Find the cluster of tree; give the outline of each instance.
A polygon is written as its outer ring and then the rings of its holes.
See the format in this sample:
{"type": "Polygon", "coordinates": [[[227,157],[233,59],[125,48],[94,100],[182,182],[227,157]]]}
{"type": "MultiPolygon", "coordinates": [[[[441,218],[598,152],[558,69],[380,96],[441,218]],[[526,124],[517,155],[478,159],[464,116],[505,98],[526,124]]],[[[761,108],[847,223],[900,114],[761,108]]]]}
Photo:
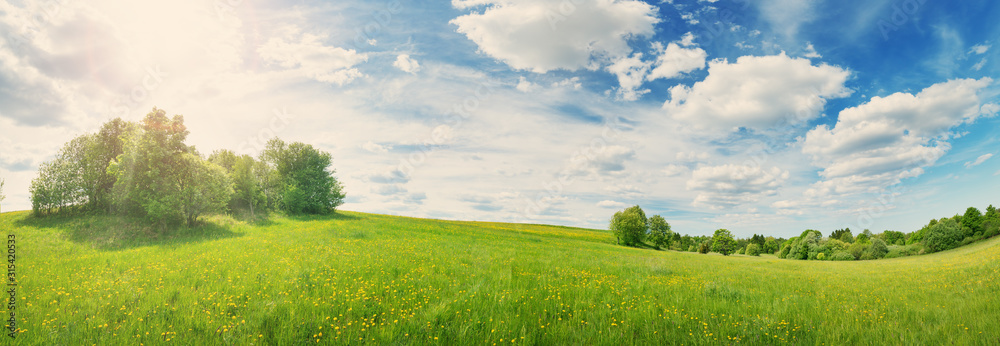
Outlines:
{"type": "Polygon", "coordinates": [[[189,133],[180,114],[168,119],[164,110],[155,108],[138,123],[115,119],[105,123],[97,133],[82,135],[67,143],[53,160],[43,163],[30,188],[33,212],[37,215],[71,211],[94,211],[141,217],[160,224],[195,223],[200,215],[230,211],[251,214],[279,210],[291,213],[326,213],[334,211],[343,201],[342,187],[333,175],[331,155],[302,143],[287,144],[279,139],[272,139],[258,160],[247,155],[238,156],[229,150],[216,151],[206,160],[195,148],[184,143],[189,133]]]}
{"type": "MultiPolygon", "coordinates": [[[[949,218],[933,219],[921,229],[910,233],[888,230],[874,235],[868,228],[855,236],[849,228],[835,230],[826,238],[818,230],[807,230],[798,236],[790,239],[777,238],[754,234],[751,238],[735,239],[730,231],[723,229],[716,230],[713,236],[689,236],[670,231],[667,225],[667,231],[654,237],[650,221],[645,220],[645,214],[638,205],[615,214],[610,226],[618,238],[621,245],[635,246],[642,244],[648,234],[651,239],[668,239],[653,242],[657,248],[704,253],[715,252],[727,255],[734,253],[755,256],[762,254],[776,254],[780,258],[804,260],[865,260],[900,257],[941,251],[961,246],[995,236],[1000,235],[1000,213],[991,204],[984,214],[974,207],[968,208],[964,214],[949,218]]],[[[659,215],[653,217],[663,220],[659,215]]]]}
{"type": "Polygon", "coordinates": [[[610,228],[616,237],[618,244],[629,246],[638,246],[644,243],[647,239],[658,249],[662,247],[669,248],[675,238],[670,226],[663,217],[657,215],[647,218],[644,211],[637,205],[615,213],[610,223],[610,228]]]}

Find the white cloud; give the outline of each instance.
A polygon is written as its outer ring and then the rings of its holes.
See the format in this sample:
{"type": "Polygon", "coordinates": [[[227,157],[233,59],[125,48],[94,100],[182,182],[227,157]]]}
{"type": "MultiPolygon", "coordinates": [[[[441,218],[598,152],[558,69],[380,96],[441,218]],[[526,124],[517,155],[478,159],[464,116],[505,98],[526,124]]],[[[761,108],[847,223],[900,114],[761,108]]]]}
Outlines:
{"type": "Polygon", "coordinates": [[[619,99],[627,101],[634,101],[651,90],[647,89],[640,89],[650,68],[650,63],[642,61],[643,53],[637,53],[629,57],[620,59],[607,67],[608,72],[616,75],[619,83],[617,90],[617,94],[619,99]]]}
{"type": "Polygon", "coordinates": [[[570,169],[567,171],[576,175],[604,175],[622,173],[625,171],[625,163],[635,157],[635,151],[630,148],[618,145],[612,145],[604,148],[593,153],[582,153],[570,159],[570,169]]]}
{"type": "Polygon", "coordinates": [[[982,69],[984,67],[988,60],[986,57],[983,57],[979,62],[972,66],[972,69],[976,71],[978,71],[982,69]]]}
{"type": "Polygon", "coordinates": [[[580,81],[580,77],[573,77],[571,78],[564,79],[560,81],[554,82],[550,85],[554,88],[569,87],[575,90],[579,90],[582,88],[582,84],[580,81]]]}
{"type": "Polygon", "coordinates": [[[420,70],[420,66],[418,62],[410,57],[408,54],[402,54],[398,55],[393,65],[394,66],[402,71],[412,74],[416,74],[420,70]]]}
{"type": "Polygon", "coordinates": [[[753,2],[758,8],[762,17],[770,23],[772,27],[779,31],[784,35],[786,39],[792,39],[796,36],[801,25],[815,19],[815,11],[813,7],[814,2],[807,0],[762,0],[753,2]]]}
{"type": "MultiPolygon", "coordinates": [[[[702,48],[683,48],[674,43],[670,43],[661,53],[660,51],[654,67],[646,79],[650,81],[661,78],[668,79],[680,76],[681,74],[704,68],[706,63],[707,54],[702,48]]],[[[687,47],[691,44],[683,44],[687,47]]]]}
{"type": "Polygon", "coordinates": [[[258,48],[257,52],[263,60],[297,72],[303,76],[322,82],[344,85],[364,75],[357,69],[353,67],[358,64],[367,61],[367,55],[356,51],[322,44],[323,37],[307,33],[300,34],[298,28],[292,28],[282,37],[272,38],[258,48]]]}
{"type": "Polygon", "coordinates": [[[714,209],[733,208],[740,205],[756,202],[765,197],[775,195],[780,187],[789,176],[789,172],[776,167],[766,170],[762,169],[758,166],[748,165],[744,166],[728,164],[719,166],[707,166],[696,169],[687,183],[687,189],[699,192],[692,205],[708,207],[714,209]]]}
{"type": "Polygon", "coordinates": [[[694,39],[696,38],[694,34],[690,32],[687,32],[687,33],[683,35],[681,40],[678,42],[682,45],[686,47],[689,47],[694,45],[694,39]]]}
{"type": "Polygon", "coordinates": [[[450,23],[458,27],[457,31],[465,35],[479,46],[480,51],[505,63],[515,69],[544,73],[556,69],[576,70],[581,68],[596,69],[605,62],[629,55],[631,51],[627,40],[634,36],[647,36],[653,34],[653,25],[658,22],[655,7],[642,2],[629,0],[619,1],[604,0],[592,2],[572,3],[556,0],[486,0],[464,1],[457,0],[452,2],[455,7],[461,9],[484,5],[490,5],[481,12],[475,12],[455,18],[450,23]]]}
{"type": "Polygon", "coordinates": [[[805,53],[803,56],[807,58],[822,58],[822,57],[815,49],[815,48],[812,43],[808,43],[805,49],[805,53]]]}
{"type": "Polygon", "coordinates": [[[986,53],[991,47],[991,45],[980,44],[972,47],[971,48],[968,54],[975,54],[980,55],[986,53]]]}
{"type": "Polygon", "coordinates": [[[609,200],[605,200],[598,202],[596,205],[603,208],[625,208],[629,207],[629,205],[625,203],[609,200]]]}
{"type": "Polygon", "coordinates": [[[983,163],[992,157],[993,155],[992,153],[988,153],[978,157],[976,160],[972,161],[966,162],[964,166],[967,168],[971,168],[979,165],[983,163]]]}
{"type": "Polygon", "coordinates": [[[528,93],[533,91],[537,89],[538,85],[534,83],[528,81],[525,77],[521,76],[517,85],[516,84],[516,89],[522,92],[528,93]]]}
{"type": "Polygon", "coordinates": [[[987,103],[982,106],[980,110],[980,114],[985,117],[989,118],[997,115],[1000,111],[1000,105],[993,103],[987,103]]]}
{"type": "Polygon", "coordinates": [[[812,157],[814,165],[823,169],[819,175],[825,179],[806,191],[806,196],[816,198],[840,194],[849,194],[863,192],[875,192],[897,183],[903,179],[921,175],[924,167],[934,164],[951,147],[946,141],[951,135],[948,131],[954,126],[975,121],[981,114],[980,99],[976,93],[993,82],[988,77],[980,80],[959,79],[933,85],[916,94],[898,93],[885,97],[874,97],[867,103],[841,111],[833,129],[823,124],[808,132],[803,142],[802,152],[812,157]]]}
{"type": "Polygon", "coordinates": [[[726,132],[742,127],[763,130],[786,125],[797,125],[819,117],[827,99],[845,97],[852,93],[844,85],[850,73],[841,68],[824,64],[815,66],[807,59],[789,57],[783,54],[772,56],[742,56],[734,63],[717,60],[709,63],[709,76],[690,87],[679,85],[670,89],[671,98],[662,106],[675,119],[689,124],[698,129],[713,129],[726,132]]]}

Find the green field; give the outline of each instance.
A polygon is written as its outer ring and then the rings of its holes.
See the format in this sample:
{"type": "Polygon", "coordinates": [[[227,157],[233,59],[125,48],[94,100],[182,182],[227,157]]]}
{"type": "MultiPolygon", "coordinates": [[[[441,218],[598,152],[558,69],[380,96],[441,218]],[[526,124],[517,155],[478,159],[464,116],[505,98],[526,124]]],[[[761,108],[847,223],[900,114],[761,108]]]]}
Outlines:
{"type": "Polygon", "coordinates": [[[137,224],[106,216],[31,218],[29,212],[0,213],[0,231],[17,236],[18,336],[11,344],[78,345],[140,344],[231,345],[328,343],[373,344],[745,344],[999,344],[1000,335],[1000,238],[930,255],[872,261],[843,262],[782,260],[774,257],[723,256],[618,247],[608,231],[549,226],[429,220],[348,212],[325,217],[278,217],[251,224],[223,216],[208,218],[206,225],[161,236],[137,224]]]}

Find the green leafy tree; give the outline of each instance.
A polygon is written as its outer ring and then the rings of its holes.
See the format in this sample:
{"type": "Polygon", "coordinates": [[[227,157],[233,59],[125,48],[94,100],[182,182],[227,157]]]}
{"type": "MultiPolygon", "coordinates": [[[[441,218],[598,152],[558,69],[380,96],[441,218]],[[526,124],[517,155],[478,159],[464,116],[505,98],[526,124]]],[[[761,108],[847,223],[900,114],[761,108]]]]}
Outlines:
{"type": "Polygon", "coordinates": [[[752,243],[747,245],[745,252],[746,255],[753,256],[760,256],[761,252],[761,247],[755,243],[752,243]]]}
{"type": "Polygon", "coordinates": [[[791,251],[791,245],[785,244],[787,245],[783,245],[778,255],[778,257],[783,259],[787,258],[791,251]]]}
{"type": "Polygon", "coordinates": [[[177,169],[176,181],[178,190],[176,196],[179,200],[174,203],[179,206],[188,225],[193,225],[199,216],[206,213],[219,212],[225,211],[227,203],[233,193],[233,185],[223,168],[189,153],[181,154],[180,165],[177,169]]]}
{"type": "Polygon", "coordinates": [[[906,236],[903,232],[894,231],[890,230],[887,230],[880,234],[880,238],[884,240],[886,244],[895,245],[904,245],[906,236]]]}
{"type": "Polygon", "coordinates": [[[962,227],[966,230],[965,236],[972,236],[976,233],[980,233],[984,230],[982,228],[983,218],[981,212],[977,208],[973,207],[969,207],[964,214],[961,219],[961,223],[962,227]]]}
{"type": "Polygon", "coordinates": [[[152,221],[164,224],[184,222],[190,225],[195,223],[197,217],[205,213],[223,211],[232,193],[232,183],[220,166],[203,161],[193,148],[184,144],[188,132],[180,115],[168,118],[165,111],[155,108],[141,121],[141,131],[135,133],[125,142],[123,153],[109,165],[108,172],[116,177],[113,192],[116,210],[121,213],[147,217],[152,221]]]}
{"type": "Polygon", "coordinates": [[[299,142],[288,144],[279,139],[271,139],[261,155],[261,160],[267,164],[276,171],[279,180],[281,195],[280,205],[284,211],[294,214],[323,214],[334,212],[336,207],[342,204],[345,197],[342,186],[334,176],[335,170],[332,169],[332,157],[329,153],[318,150],[310,145],[299,142]]]}
{"type": "Polygon", "coordinates": [[[701,242],[698,246],[698,252],[702,254],[706,254],[710,252],[711,248],[711,246],[710,241],[706,240],[701,242]]]}
{"type": "Polygon", "coordinates": [[[855,241],[850,229],[849,227],[844,229],[838,229],[831,233],[830,238],[833,239],[837,239],[844,242],[848,243],[852,243],[855,241]]]}
{"type": "Polygon", "coordinates": [[[884,257],[889,252],[888,247],[885,241],[879,238],[875,238],[871,241],[871,245],[868,251],[870,252],[872,259],[880,259],[884,257]]]}
{"type": "Polygon", "coordinates": [[[87,146],[90,140],[90,136],[80,136],[65,144],[54,159],[43,163],[40,167],[38,176],[33,180],[29,189],[31,194],[32,208],[36,216],[62,210],[69,210],[74,206],[80,206],[87,202],[88,191],[84,179],[82,160],[87,146]]]}
{"type": "Polygon", "coordinates": [[[762,248],[762,252],[764,253],[773,254],[777,252],[779,248],[779,245],[775,238],[771,238],[766,240],[763,247],[762,248]]]}
{"type": "Polygon", "coordinates": [[[648,219],[649,227],[649,240],[658,248],[664,247],[669,249],[671,240],[673,238],[670,226],[662,216],[658,215],[654,215],[648,219]]]}
{"type": "Polygon", "coordinates": [[[712,251],[720,253],[726,256],[733,253],[736,250],[737,244],[730,231],[724,229],[716,230],[712,238],[712,243],[711,247],[712,251]]]}
{"type": "Polygon", "coordinates": [[[643,210],[637,205],[615,213],[610,223],[610,229],[615,235],[619,244],[627,246],[637,246],[643,242],[647,232],[648,226],[648,220],[643,210]]]}
{"type": "Polygon", "coordinates": [[[961,225],[954,219],[947,219],[947,220],[939,222],[929,228],[924,236],[923,242],[929,252],[937,252],[954,248],[962,241],[964,235],[961,229],[961,225]]]}
{"type": "Polygon", "coordinates": [[[218,150],[209,157],[209,161],[225,169],[229,177],[233,181],[234,192],[228,204],[229,210],[234,211],[240,210],[249,213],[251,217],[255,217],[256,213],[268,211],[270,206],[268,202],[268,191],[273,189],[274,172],[264,163],[259,161],[248,155],[237,155],[228,150],[218,150]]]}
{"type": "Polygon", "coordinates": [[[865,244],[870,243],[871,239],[874,235],[867,229],[864,230],[864,231],[855,238],[855,242],[865,244]]]}
{"type": "Polygon", "coordinates": [[[790,252],[786,258],[804,260],[813,258],[818,252],[819,244],[818,244],[822,236],[820,232],[815,230],[805,230],[791,245],[790,252]]]}

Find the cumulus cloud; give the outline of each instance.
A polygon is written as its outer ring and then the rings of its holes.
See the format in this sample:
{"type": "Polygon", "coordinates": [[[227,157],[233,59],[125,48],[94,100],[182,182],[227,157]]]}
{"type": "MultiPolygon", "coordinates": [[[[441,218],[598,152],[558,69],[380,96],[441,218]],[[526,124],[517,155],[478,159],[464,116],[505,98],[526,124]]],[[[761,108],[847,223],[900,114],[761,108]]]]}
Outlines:
{"type": "Polygon", "coordinates": [[[814,46],[812,43],[808,43],[805,49],[805,52],[803,56],[809,58],[822,58],[822,56],[816,51],[814,46]]]}
{"type": "Polygon", "coordinates": [[[408,54],[402,54],[398,55],[393,65],[394,66],[402,71],[412,74],[416,74],[420,70],[420,66],[418,62],[410,57],[408,54]]]}
{"type": "Polygon", "coordinates": [[[983,163],[989,159],[994,155],[990,153],[979,156],[975,161],[966,162],[964,166],[967,168],[971,168],[979,165],[983,163]]]}
{"type": "Polygon", "coordinates": [[[699,168],[693,171],[692,177],[687,183],[687,189],[699,192],[691,205],[707,207],[714,209],[729,209],[743,204],[756,202],[767,196],[775,195],[783,183],[789,176],[789,172],[776,167],[766,170],[756,166],[745,166],[728,164],[719,166],[707,166],[699,168]]]}
{"type": "Polygon", "coordinates": [[[709,63],[709,76],[690,87],[679,85],[670,89],[671,98],[662,106],[675,119],[689,124],[698,129],[711,129],[728,132],[740,127],[763,130],[785,125],[797,125],[818,117],[825,106],[827,99],[846,97],[852,92],[844,86],[850,72],[841,68],[825,64],[813,65],[809,60],[801,58],[791,58],[783,54],[772,56],[746,56],[738,58],[734,64],[721,59],[709,63]]]}
{"type": "Polygon", "coordinates": [[[367,60],[367,55],[355,51],[323,44],[321,36],[310,34],[300,34],[294,29],[290,29],[284,36],[272,38],[258,48],[257,52],[264,61],[297,72],[303,76],[322,82],[344,85],[363,75],[355,66],[367,60]]]}
{"type": "Polygon", "coordinates": [[[617,95],[619,99],[627,101],[632,101],[636,100],[643,95],[651,91],[648,89],[640,89],[650,68],[650,63],[642,61],[643,53],[637,53],[630,57],[620,59],[606,68],[609,72],[617,76],[619,87],[617,90],[617,95]]]}
{"type": "Polygon", "coordinates": [[[457,31],[465,35],[479,46],[480,51],[505,63],[515,69],[544,73],[555,69],[576,70],[583,68],[596,69],[606,61],[629,55],[632,51],[627,42],[630,37],[653,35],[653,25],[658,22],[655,7],[640,1],[628,0],[621,1],[603,0],[590,2],[570,3],[559,0],[457,0],[452,2],[457,9],[466,9],[488,5],[482,12],[474,12],[454,18],[450,23],[457,26],[457,31]]]}
{"type": "Polygon", "coordinates": [[[991,78],[977,79],[961,79],[935,84],[916,94],[898,93],[885,97],[874,97],[867,103],[842,110],[834,127],[821,125],[808,132],[803,141],[802,151],[813,159],[813,164],[823,169],[819,174],[826,179],[813,185],[806,193],[806,197],[823,197],[831,195],[864,192],[874,192],[898,183],[903,179],[921,175],[924,167],[932,165],[951,148],[945,140],[951,136],[948,131],[955,126],[974,121],[983,114],[978,92],[992,83],[991,78]]]}
{"type": "Polygon", "coordinates": [[[534,83],[528,81],[525,77],[521,76],[517,85],[516,84],[516,89],[522,92],[528,93],[533,91],[537,89],[538,85],[534,83]]]}
{"type": "MultiPolygon", "coordinates": [[[[646,78],[649,82],[661,78],[666,79],[675,78],[685,73],[704,68],[706,63],[707,54],[702,48],[683,48],[676,43],[669,43],[667,47],[660,51],[655,62],[655,66],[646,78]]],[[[681,42],[682,45],[691,46],[692,42],[686,42],[688,35],[681,42]]]]}

